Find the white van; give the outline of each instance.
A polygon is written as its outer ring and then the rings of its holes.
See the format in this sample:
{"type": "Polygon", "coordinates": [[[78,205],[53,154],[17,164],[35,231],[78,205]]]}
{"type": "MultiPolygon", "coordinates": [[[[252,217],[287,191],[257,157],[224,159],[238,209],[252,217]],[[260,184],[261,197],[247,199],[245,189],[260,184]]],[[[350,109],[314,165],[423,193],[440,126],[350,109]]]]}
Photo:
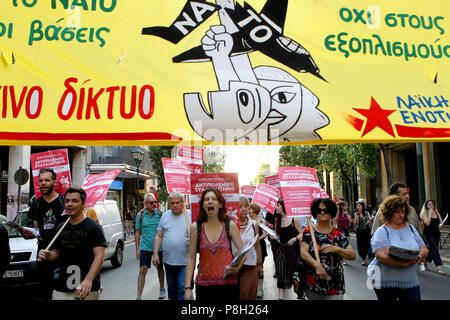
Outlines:
{"type": "Polygon", "coordinates": [[[108,246],[105,251],[105,260],[110,260],[113,267],[119,267],[122,265],[123,259],[124,242],[125,238],[124,235],[121,215],[116,201],[112,200],[104,200],[106,201],[96,203],[94,207],[100,224],[103,229],[105,237],[108,243],[108,246]]]}

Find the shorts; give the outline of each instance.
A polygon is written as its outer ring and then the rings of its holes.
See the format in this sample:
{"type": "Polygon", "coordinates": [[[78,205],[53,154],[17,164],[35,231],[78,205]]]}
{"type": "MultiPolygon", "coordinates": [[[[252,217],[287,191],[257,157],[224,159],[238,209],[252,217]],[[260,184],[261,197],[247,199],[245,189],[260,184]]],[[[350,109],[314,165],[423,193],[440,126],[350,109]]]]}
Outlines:
{"type": "MultiPolygon", "coordinates": [[[[144,250],[141,250],[140,253],[140,267],[145,266],[146,266],[149,268],[151,268],[152,262],[153,252],[148,251],[144,250]]],[[[159,270],[163,269],[163,255],[162,251],[159,251],[158,254],[160,263],[157,269],[159,270]]]]}

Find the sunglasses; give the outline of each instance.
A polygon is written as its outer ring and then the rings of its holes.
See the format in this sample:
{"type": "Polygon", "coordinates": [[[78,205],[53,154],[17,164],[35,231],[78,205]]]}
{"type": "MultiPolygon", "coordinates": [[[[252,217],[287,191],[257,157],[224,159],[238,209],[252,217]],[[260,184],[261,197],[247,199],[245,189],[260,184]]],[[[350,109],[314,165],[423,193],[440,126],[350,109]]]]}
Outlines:
{"type": "Polygon", "coordinates": [[[325,208],[321,208],[317,209],[318,211],[318,213],[322,213],[327,214],[329,213],[329,210],[325,208]]]}
{"type": "Polygon", "coordinates": [[[153,204],[151,205],[158,203],[155,201],[147,201],[146,203],[153,204]]]}

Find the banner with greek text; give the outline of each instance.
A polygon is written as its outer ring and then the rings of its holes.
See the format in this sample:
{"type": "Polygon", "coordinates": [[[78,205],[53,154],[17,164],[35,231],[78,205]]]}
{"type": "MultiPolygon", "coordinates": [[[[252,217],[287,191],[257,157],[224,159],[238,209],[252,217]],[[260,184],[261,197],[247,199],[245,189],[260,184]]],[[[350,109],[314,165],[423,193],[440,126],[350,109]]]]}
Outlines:
{"type": "Polygon", "coordinates": [[[278,189],[266,184],[259,183],[254,194],[252,201],[252,203],[255,203],[261,206],[261,208],[272,214],[274,213],[280,193],[278,189]]]}
{"type": "Polygon", "coordinates": [[[177,147],[177,153],[176,158],[188,164],[191,173],[201,173],[203,165],[203,157],[204,149],[200,147],[196,147],[186,146],[181,145],[177,147]]]}
{"type": "Polygon", "coordinates": [[[191,174],[191,212],[192,222],[196,221],[200,211],[200,201],[202,192],[206,189],[211,188],[216,188],[220,190],[225,200],[227,214],[231,220],[235,222],[239,229],[239,182],[237,173],[202,173],[200,174],[191,174]]]}
{"type": "Polygon", "coordinates": [[[287,216],[302,216],[311,215],[310,204],[316,198],[322,197],[321,188],[317,176],[315,168],[299,167],[280,167],[278,171],[280,179],[281,191],[282,198],[285,204],[286,212],[287,216]]]}
{"type": "Polygon", "coordinates": [[[56,179],[54,189],[57,193],[64,194],[67,189],[71,186],[71,179],[70,168],[67,149],[59,149],[57,150],[52,150],[44,152],[32,154],[30,155],[34,190],[36,198],[37,198],[43,195],[39,187],[39,170],[46,168],[52,168],[56,175],[56,179]]]}
{"type": "Polygon", "coordinates": [[[256,188],[256,186],[248,185],[242,185],[241,188],[241,192],[240,192],[242,196],[249,198],[247,199],[252,199],[254,195],[256,188]]]}
{"type": "Polygon", "coordinates": [[[112,170],[106,171],[100,174],[91,174],[86,177],[81,187],[86,191],[87,196],[85,206],[85,208],[92,208],[97,202],[105,200],[107,195],[108,190],[111,184],[117,176],[121,171],[121,169],[112,170]]]}
{"type": "Polygon", "coordinates": [[[161,158],[163,166],[164,174],[167,190],[169,194],[173,192],[178,192],[184,195],[190,194],[190,176],[191,172],[188,164],[178,159],[174,158],[161,158]]]}
{"type": "Polygon", "coordinates": [[[173,145],[184,143],[197,146],[241,142],[256,144],[315,144],[381,142],[450,141],[450,37],[450,1],[446,0],[379,0],[375,2],[366,0],[249,0],[245,1],[213,0],[122,1],[114,0],[2,0],[0,4],[0,144],[33,145],[153,145],[173,145]]]}

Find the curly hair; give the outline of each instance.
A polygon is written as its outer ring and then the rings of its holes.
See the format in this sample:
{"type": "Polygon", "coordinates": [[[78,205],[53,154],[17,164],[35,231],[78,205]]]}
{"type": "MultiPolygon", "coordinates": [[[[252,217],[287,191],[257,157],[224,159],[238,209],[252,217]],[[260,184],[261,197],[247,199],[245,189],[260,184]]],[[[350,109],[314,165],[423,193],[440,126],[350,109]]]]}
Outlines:
{"type": "Polygon", "coordinates": [[[332,200],[329,198],[317,198],[311,202],[311,213],[314,219],[316,219],[319,212],[319,208],[318,208],[320,203],[324,203],[328,211],[328,212],[331,216],[331,218],[335,218],[338,209],[336,203],[332,200]]]}
{"type": "Polygon", "coordinates": [[[407,220],[407,217],[409,213],[409,206],[406,200],[396,195],[392,195],[390,196],[384,200],[380,207],[380,217],[383,223],[387,223],[391,221],[392,219],[393,214],[397,212],[400,209],[404,208],[405,212],[404,222],[408,221],[407,220]]]}
{"type": "Polygon", "coordinates": [[[207,188],[202,192],[201,197],[199,202],[200,206],[200,212],[197,218],[198,222],[206,222],[208,216],[203,206],[205,199],[206,194],[209,192],[214,192],[217,198],[217,199],[222,206],[219,210],[218,217],[221,222],[223,222],[229,219],[227,212],[225,199],[222,194],[220,190],[216,188],[207,188]]]}

